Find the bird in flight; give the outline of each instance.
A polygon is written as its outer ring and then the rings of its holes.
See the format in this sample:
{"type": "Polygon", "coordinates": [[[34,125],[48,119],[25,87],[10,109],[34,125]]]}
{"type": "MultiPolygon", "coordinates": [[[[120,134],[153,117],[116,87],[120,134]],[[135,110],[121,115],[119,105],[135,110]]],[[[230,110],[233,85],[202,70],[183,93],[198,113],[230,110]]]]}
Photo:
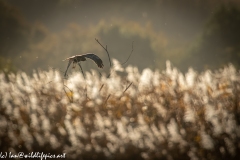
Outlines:
{"type": "Polygon", "coordinates": [[[103,68],[104,65],[103,64],[102,60],[96,55],[92,53],[89,53],[85,54],[72,56],[62,61],[69,60],[69,62],[66,70],[64,76],[66,77],[67,72],[69,67],[71,64],[72,62],[73,64],[73,68],[75,68],[76,63],[80,62],[81,61],[86,61],[86,58],[88,58],[92,60],[96,63],[99,68],[103,68]]]}

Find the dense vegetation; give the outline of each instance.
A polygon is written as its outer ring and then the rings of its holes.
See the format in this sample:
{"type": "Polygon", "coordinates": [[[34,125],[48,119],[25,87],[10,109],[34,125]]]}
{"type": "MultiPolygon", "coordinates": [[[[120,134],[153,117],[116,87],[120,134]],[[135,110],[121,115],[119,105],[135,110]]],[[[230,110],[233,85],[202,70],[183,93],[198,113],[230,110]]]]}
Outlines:
{"type": "Polygon", "coordinates": [[[199,74],[191,69],[185,74],[181,73],[168,62],[166,70],[161,72],[146,69],[141,73],[134,67],[122,68],[116,60],[109,79],[104,74],[100,77],[98,73],[94,71],[86,73],[86,79],[79,73],[70,74],[68,79],[62,79],[62,73],[56,70],[43,71],[35,72],[31,77],[24,73],[11,74],[7,76],[1,72],[0,77],[0,151],[16,153],[22,151],[26,153],[37,151],[47,153],[66,153],[68,159],[177,159],[237,159],[240,155],[240,73],[232,65],[215,71],[208,70],[199,74]]]}

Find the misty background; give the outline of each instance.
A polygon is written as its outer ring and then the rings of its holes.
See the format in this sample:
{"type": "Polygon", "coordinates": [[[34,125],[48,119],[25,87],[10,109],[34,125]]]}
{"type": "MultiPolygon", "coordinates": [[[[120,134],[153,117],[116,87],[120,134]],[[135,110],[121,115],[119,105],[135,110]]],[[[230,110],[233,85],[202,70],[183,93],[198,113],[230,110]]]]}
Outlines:
{"type": "MultiPolygon", "coordinates": [[[[133,43],[133,53],[128,62],[127,65],[137,66],[140,70],[147,67],[160,70],[164,69],[166,60],[170,60],[178,69],[185,72],[190,66],[198,71],[202,71],[206,69],[216,69],[231,63],[239,69],[240,65],[240,1],[236,0],[123,0],[104,0],[100,1],[94,0],[53,0],[49,1],[27,0],[0,0],[0,70],[7,72],[15,72],[20,70],[29,73],[34,69],[38,69],[45,70],[49,68],[54,68],[64,72],[68,63],[61,60],[73,55],[88,53],[95,53],[102,59],[105,66],[103,71],[108,71],[109,65],[107,54],[95,40],[96,37],[104,46],[107,45],[111,57],[123,62],[127,59],[132,50],[132,41],[133,43]]],[[[91,60],[82,63],[83,70],[96,69],[102,72],[91,60]]]]}

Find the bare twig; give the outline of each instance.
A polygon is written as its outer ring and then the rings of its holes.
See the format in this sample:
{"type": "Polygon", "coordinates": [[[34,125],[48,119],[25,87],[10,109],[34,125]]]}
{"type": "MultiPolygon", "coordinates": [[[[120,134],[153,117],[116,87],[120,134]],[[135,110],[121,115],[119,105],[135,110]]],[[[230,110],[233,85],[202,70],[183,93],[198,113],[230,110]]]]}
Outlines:
{"type": "Polygon", "coordinates": [[[104,49],[108,55],[109,63],[110,63],[110,67],[112,67],[112,65],[109,53],[107,49],[107,44],[105,48],[101,43],[100,43],[98,39],[95,38],[95,39],[102,47],[104,49]]]}
{"type": "Polygon", "coordinates": [[[128,89],[128,87],[129,89],[132,84],[132,81],[126,88],[123,92],[123,95],[128,89]]]}
{"type": "Polygon", "coordinates": [[[99,93],[101,91],[104,85],[105,84],[102,84],[99,90],[99,93]]]}
{"type": "Polygon", "coordinates": [[[69,87],[64,84],[63,83],[64,87],[68,88],[71,92],[73,91],[69,88],[69,87]]]}
{"type": "Polygon", "coordinates": [[[101,78],[102,76],[101,72],[97,70],[100,76],[101,78]]]}
{"type": "Polygon", "coordinates": [[[111,95],[110,93],[105,101],[105,105],[106,104],[111,95]]]}
{"type": "Polygon", "coordinates": [[[70,102],[73,102],[73,99],[70,98],[67,93],[65,89],[66,88],[63,89],[68,98],[70,102]]]}
{"type": "Polygon", "coordinates": [[[129,89],[132,84],[132,81],[126,88],[123,92],[122,94],[119,98],[119,100],[120,100],[124,93],[129,89]]]}
{"type": "Polygon", "coordinates": [[[85,75],[81,66],[80,62],[78,62],[78,64],[80,68],[83,75],[84,79],[86,79],[85,76],[85,75]]]}
{"type": "MultiPolygon", "coordinates": [[[[98,39],[95,38],[95,39],[101,46],[106,52],[108,55],[110,65],[110,69],[112,66],[112,65],[109,53],[107,49],[107,44],[105,48],[101,43],[100,43],[98,39]]],[[[130,58],[134,50],[133,45],[134,41],[132,41],[132,48],[131,52],[126,61],[121,64],[122,65],[126,64],[130,58]]],[[[123,95],[127,90],[132,84],[131,82],[128,87],[124,90],[123,95]]],[[[104,86],[104,84],[102,84],[99,90],[99,93],[101,91],[104,86]]],[[[111,69],[110,71],[107,77],[108,79],[111,75],[111,69]]],[[[109,95],[106,101],[107,103],[107,101],[110,96],[111,95],[109,95]]]]}
{"type": "Polygon", "coordinates": [[[49,83],[45,83],[48,84],[53,82],[51,81],[47,82],[49,83]]]}
{"type": "MultiPolygon", "coordinates": [[[[68,98],[71,103],[73,103],[73,97],[71,98],[69,97],[64,87],[63,89],[68,98]]],[[[67,86],[63,84],[64,86],[65,87],[69,89],[72,94],[74,92],[67,86]]]]}
{"type": "MultiPolygon", "coordinates": [[[[78,64],[80,68],[83,75],[85,82],[86,80],[86,78],[80,63],[79,61],[78,64]]],[[[87,92],[87,83],[84,90],[86,94],[86,98],[88,99],[87,92]]]]}
{"type": "MultiPolygon", "coordinates": [[[[132,41],[132,50],[126,61],[121,64],[122,65],[126,64],[130,58],[134,50],[133,47],[133,42],[135,41],[132,41]]],[[[110,77],[111,73],[111,71],[110,71],[107,77],[108,79],[110,77]]],[[[114,67],[114,66],[113,65],[113,67],[114,67]]]]}
{"type": "Polygon", "coordinates": [[[122,63],[122,65],[126,64],[131,56],[133,52],[134,51],[133,46],[134,41],[132,41],[132,50],[126,61],[122,63]]]}
{"type": "Polygon", "coordinates": [[[87,93],[87,85],[86,83],[84,90],[87,100],[89,99],[87,93]]]}
{"type": "MultiPolygon", "coordinates": [[[[107,44],[105,48],[101,43],[100,43],[98,39],[95,38],[95,39],[99,44],[106,52],[108,56],[110,67],[111,69],[112,65],[109,53],[107,49],[107,44]]],[[[104,85],[105,84],[102,84],[99,90],[99,93],[101,91],[104,85]]],[[[112,73],[108,73],[110,74],[106,77],[109,78],[111,74],[112,73]]],[[[108,98],[109,98],[109,97],[108,96],[108,98]]]]}

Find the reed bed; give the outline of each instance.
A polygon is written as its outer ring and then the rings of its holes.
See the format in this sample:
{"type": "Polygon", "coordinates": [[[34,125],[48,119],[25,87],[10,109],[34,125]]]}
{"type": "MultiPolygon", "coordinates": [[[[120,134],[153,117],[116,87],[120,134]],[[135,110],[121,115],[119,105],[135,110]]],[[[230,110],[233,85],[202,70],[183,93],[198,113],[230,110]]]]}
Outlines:
{"type": "Polygon", "coordinates": [[[199,74],[191,68],[186,74],[181,73],[178,69],[171,66],[170,62],[166,62],[166,71],[153,71],[149,69],[145,69],[140,73],[136,67],[130,66],[124,68],[114,59],[109,79],[106,74],[101,76],[95,71],[87,72],[85,79],[79,71],[70,75],[67,79],[63,79],[62,74],[58,70],[39,71],[30,76],[23,72],[10,75],[0,74],[0,151],[16,153],[21,152],[27,153],[34,152],[41,152],[55,154],[66,153],[68,159],[112,159],[117,160],[128,159],[137,160],[170,159],[217,159],[237,159],[240,155],[240,73],[231,64],[224,68],[214,71],[207,70],[199,74]]]}

